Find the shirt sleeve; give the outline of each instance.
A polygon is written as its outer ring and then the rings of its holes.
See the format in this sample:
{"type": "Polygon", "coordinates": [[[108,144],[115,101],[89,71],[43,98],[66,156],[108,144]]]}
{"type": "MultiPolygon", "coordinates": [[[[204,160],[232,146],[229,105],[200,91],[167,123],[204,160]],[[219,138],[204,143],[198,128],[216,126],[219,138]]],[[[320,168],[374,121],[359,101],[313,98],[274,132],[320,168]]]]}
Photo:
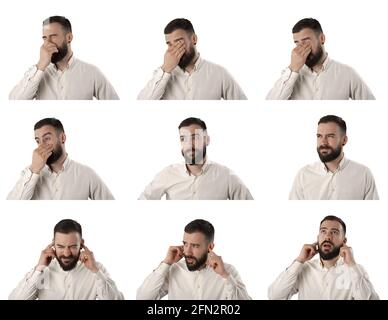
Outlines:
{"type": "Polygon", "coordinates": [[[40,70],[38,70],[36,66],[32,66],[25,74],[23,78],[13,89],[9,95],[9,100],[31,100],[36,98],[40,82],[43,78],[44,72],[40,70]]]}
{"type": "Polygon", "coordinates": [[[350,90],[350,95],[351,99],[356,100],[375,100],[375,98],[373,94],[369,88],[355,70],[351,69],[350,90]]]}
{"type": "Polygon", "coordinates": [[[302,170],[300,170],[297,174],[295,178],[293,183],[292,188],[289,195],[289,200],[304,200],[303,188],[302,181],[302,170]]]}
{"type": "Polygon", "coordinates": [[[32,173],[30,169],[26,167],[26,169],[22,171],[20,179],[18,181],[13,189],[8,195],[7,200],[31,200],[34,194],[35,189],[37,184],[39,180],[40,175],[38,174],[32,173]]]}
{"type": "Polygon", "coordinates": [[[230,173],[229,182],[229,199],[232,200],[253,200],[253,198],[249,190],[244,184],[239,177],[232,172],[230,173]]]}
{"type": "Polygon", "coordinates": [[[151,183],[148,184],[143,192],[139,197],[138,200],[160,200],[165,195],[166,191],[166,172],[167,168],[166,168],[155,176],[151,183]]]}
{"type": "Polygon", "coordinates": [[[169,273],[171,266],[163,262],[162,262],[157,269],[156,269],[148,276],[140,287],[137,291],[136,300],[159,300],[168,294],[169,273]]]}
{"type": "Polygon", "coordinates": [[[353,285],[352,290],[352,295],[355,300],[379,300],[379,297],[375,291],[364,268],[360,265],[356,265],[349,268],[351,272],[351,277],[353,285]]]}
{"type": "Polygon", "coordinates": [[[367,168],[366,177],[366,186],[364,200],[379,200],[377,189],[374,178],[370,170],[368,169],[367,168]]]}
{"type": "Polygon", "coordinates": [[[247,98],[241,87],[239,85],[227,70],[224,69],[223,86],[222,94],[222,98],[226,100],[247,100],[247,98]]]}
{"type": "Polygon", "coordinates": [[[276,82],[274,86],[267,95],[266,99],[269,100],[286,100],[290,99],[294,89],[295,84],[299,76],[299,73],[291,71],[290,67],[285,69],[284,71],[283,69],[280,79],[276,82]]]}
{"type": "Polygon", "coordinates": [[[251,300],[251,297],[249,296],[245,286],[240,276],[237,271],[233,266],[229,266],[228,269],[229,276],[225,279],[227,288],[227,294],[225,298],[227,300],[251,300]]]}
{"type": "Polygon", "coordinates": [[[99,176],[93,170],[89,168],[90,170],[90,193],[89,198],[93,200],[114,200],[114,198],[112,194],[109,189],[99,176]]]}
{"type": "Polygon", "coordinates": [[[169,73],[163,71],[162,68],[159,68],[154,72],[153,77],[147,84],[145,88],[140,92],[138,96],[138,100],[161,100],[164,94],[168,83],[172,75],[169,73]]]}
{"type": "Polygon", "coordinates": [[[95,73],[95,79],[94,96],[99,100],[119,100],[119,97],[111,84],[103,74],[98,68],[96,68],[95,73]]]}
{"type": "Polygon", "coordinates": [[[124,296],[123,295],[117,288],[114,282],[110,277],[106,269],[100,264],[99,265],[99,271],[95,274],[96,278],[97,294],[97,299],[102,300],[124,300],[124,296]]]}
{"type": "Polygon", "coordinates": [[[270,300],[289,300],[292,296],[298,292],[299,280],[299,275],[303,269],[303,264],[297,261],[294,261],[291,266],[284,271],[279,276],[271,285],[268,290],[268,296],[270,300]]]}
{"type": "Polygon", "coordinates": [[[29,272],[18,285],[10,294],[8,299],[11,300],[33,300],[37,299],[38,295],[38,286],[40,282],[42,273],[41,271],[37,271],[35,268],[29,272]]]}

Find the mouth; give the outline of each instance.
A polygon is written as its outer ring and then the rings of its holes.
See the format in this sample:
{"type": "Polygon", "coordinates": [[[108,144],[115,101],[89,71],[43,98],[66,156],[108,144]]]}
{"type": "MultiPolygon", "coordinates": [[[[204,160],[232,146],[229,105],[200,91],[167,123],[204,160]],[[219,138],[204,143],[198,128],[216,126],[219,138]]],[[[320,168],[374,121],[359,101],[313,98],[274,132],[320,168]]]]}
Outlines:
{"type": "Polygon", "coordinates": [[[333,246],[331,244],[327,243],[326,243],[322,245],[322,249],[325,251],[330,251],[331,250],[333,246]]]}

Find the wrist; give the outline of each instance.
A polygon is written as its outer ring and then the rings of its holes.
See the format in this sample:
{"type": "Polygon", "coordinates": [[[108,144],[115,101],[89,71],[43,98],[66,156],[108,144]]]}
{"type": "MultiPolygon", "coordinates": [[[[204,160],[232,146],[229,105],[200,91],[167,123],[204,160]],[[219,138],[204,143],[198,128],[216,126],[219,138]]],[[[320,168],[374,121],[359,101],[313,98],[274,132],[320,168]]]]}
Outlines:
{"type": "Polygon", "coordinates": [[[47,69],[48,64],[46,63],[38,62],[36,65],[37,69],[43,71],[45,71],[46,67],[47,69]]]}
{"type": "Polygon", "coordinates": [[[161,67],[161,68],[163,71],[163,72],[167,73],[171,73],[171,71],[175,68],[169,67],[167,67],[163,64],[161,67]]]}
{"type": "Polygon", "coordinates": [[[306,262],[306,260],[304,259],[302,259],[298,257],[298,259],[297,257],[294,261],[298,262],[302,264],[306,262]]]}

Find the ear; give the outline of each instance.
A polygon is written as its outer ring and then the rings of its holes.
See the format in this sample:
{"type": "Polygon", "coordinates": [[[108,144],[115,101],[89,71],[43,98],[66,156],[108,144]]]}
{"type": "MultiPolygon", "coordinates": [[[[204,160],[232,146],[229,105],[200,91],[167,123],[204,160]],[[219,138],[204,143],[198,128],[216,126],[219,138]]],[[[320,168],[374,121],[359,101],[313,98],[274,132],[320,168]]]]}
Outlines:
{"type": "Polygon", "coordinates": [[[325,37],[324,33],[321,33],[319,37],[319,42],[320,40],[321,45],[324,45],[325,41],[325,37]]]}
{"type": "Polygon", "coordinates": [[[206,145],[207,147],[210,143],[210,136],[206,136],[206,145]]]}
{"type": "Polygon", "coordinates": [[[211,242],[209,245],[208,249],[211,250],[213,250],[214,246],[214,242],[211,242]]]}
{"type": "Polygon", "coordinates": [[[84,239],[81,239],[80,245],[82,249],[84,247],[84,243],[85,243],[84,239]]]}
{"type": "Polygon", "coordinates": [[[347,242],[347,238],[345,237],[343,242],[344,242],[345,245],[347,242]]]}
{"type": "Polygon", "coordinates": [[[73,39],[73,34],[70,32],[66,34],[66,41],[69,45],[72,41],[73,39]]]}
{"type": "Polygon", "coordinates": [[[192,42],[195,46],[197,43],[198,39],[196,34],[193,34],[191,37],[192,42]]]}
{"type": "Polygon", "coordinates": [[[63,145],[65,143],[66,139],[66,135],[63,131],[63,133],[61,133],[60,137],[60,141],[63,145]]]}
{"type": "Polygon", "coordinates": [[[345,146],[348,140],[348,138],[346,134],[343,138],[342,146],[345,146]]]}

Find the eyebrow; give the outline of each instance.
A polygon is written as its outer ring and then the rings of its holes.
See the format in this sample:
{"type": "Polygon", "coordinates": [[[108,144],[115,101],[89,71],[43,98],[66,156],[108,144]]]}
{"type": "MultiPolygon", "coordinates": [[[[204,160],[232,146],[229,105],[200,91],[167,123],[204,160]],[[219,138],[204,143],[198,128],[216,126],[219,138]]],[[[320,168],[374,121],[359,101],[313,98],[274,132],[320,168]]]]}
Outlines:
{"type": "MultiPolygon", "coordinates": [[[[45,136],[52,135],[52,133],[50,132],[48,132],[46,133],[41,137],[44,138],[45,136]]],[[[38,140],[39,138],[40,137],[35,137],[35,140],[38,140]]]]}
{"type": "Polygon", "coordinates": [[[59,35],[56,33],[52,33],[54,34],[49,34],[47,37],[46,35],[42,36],[42,39],[45,39],[50,36],[55,36],[59,35]]]}
{"type": "MultiPolygon", "coordinates": [[[[183,40],[183,37],[179,37],[181,38],[174,39],[173,42],[176,42],[180,40],[183,40]]],[[[167,44],[171,43],[171,41],[166,41],[166,45],[167,44]]]]}
{"type": "Polygon", "coordinates": [[[294,43],[296,43],[300,41],[309,40],[312,38],[310,37],[307,37],[303,38],[299,40],[294,40],[294,43]]]}

